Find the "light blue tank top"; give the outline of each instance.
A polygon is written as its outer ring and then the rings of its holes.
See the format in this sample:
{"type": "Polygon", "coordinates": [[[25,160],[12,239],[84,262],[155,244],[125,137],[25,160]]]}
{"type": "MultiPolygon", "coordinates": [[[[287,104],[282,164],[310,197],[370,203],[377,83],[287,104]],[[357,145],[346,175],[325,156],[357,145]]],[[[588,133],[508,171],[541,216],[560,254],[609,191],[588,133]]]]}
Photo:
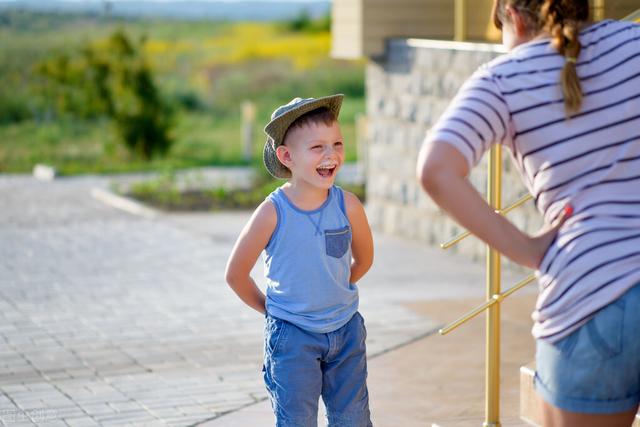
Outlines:
{"type": "Polygon", "coordinates": [[[358,309],[358,291],[356,286],[349,283],[351,259],[351,227],[346,214],[343,191],[338,187],[333,185],[323,206],[309,212],[298,208],[290,201],[280,187],[267,197],[275,206],[277,213],[277,224],[263,255],[267,288],[266,297],[266,307],[269,315],[288,321],[308,331],[320,333],[335,331],[348,322],[358,309]]]}

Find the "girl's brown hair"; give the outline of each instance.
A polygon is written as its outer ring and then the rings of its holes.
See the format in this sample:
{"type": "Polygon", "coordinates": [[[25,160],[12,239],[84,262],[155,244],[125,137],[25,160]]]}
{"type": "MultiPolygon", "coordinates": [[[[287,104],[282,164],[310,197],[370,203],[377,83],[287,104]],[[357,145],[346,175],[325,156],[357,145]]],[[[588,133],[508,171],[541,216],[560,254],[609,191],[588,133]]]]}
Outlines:
{"type": "Polygon", "coordinates": [[[580,81],[576,71],[576,63],[581,49],[581,45],[578,38],[579,24],[589,21],[589,7],[588,0],[494,0],[492,15],[493,21],[498,29],[502,29],[502,23],[504,19],[504,8],[508,5],[518,10],[528,20],[532,31],[539,31],[544,30],[552,36],[552,44],[565,59],[565,64],[561,73],[560,81],[564,97],[565,112],[569,115],[576,113],[580,110],[583,96],[580,81]]]}

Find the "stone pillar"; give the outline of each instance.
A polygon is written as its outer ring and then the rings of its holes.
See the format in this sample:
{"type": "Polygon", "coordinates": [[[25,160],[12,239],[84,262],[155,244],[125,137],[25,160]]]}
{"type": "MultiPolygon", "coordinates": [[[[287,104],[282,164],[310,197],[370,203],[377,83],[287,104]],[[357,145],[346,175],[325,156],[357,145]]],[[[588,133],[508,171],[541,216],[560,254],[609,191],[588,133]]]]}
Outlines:
{"type": "MultiPolygon", "coordinates": [[[[386,232],[436,245],[465,230],[446,217],[422,190],[415,176],[415,169],[418,152],[428,130],[444,111],[462,84],[479,66],[501,54],[498,45],[406,39],[395,39],[388,43],[386,56],[382,59],[369,62],[366,72],[368,131],[367,209],[373,227],[386,232]]],[[[503,205],[507,206],[526,191],[517,172],[506,158],[503,176],[503,205]]],[[[530,231],[536,230],[542,223],[532,203],[529,203],[508,215],[520,227],[530,231]]],[[[479,260],[484,258],[485,245],[472,236],[457,245],[457,249],[479,260]]],[[[482,194],[486,191],[486,158],[472,171],[471,181],[482,194]]]]}

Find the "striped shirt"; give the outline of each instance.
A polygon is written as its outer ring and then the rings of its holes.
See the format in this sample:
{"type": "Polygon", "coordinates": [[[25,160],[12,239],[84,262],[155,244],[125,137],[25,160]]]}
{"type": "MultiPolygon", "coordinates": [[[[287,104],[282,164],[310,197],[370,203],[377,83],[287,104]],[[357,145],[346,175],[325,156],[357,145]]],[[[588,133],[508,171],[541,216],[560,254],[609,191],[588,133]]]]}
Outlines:
{"type": "Polygon", "coordinates": [[[442,141],[456,146],[473,168],[493,143],[503,144],[511,151],[514,162],[545,221],[551,224],[568,202],[574,207],[574,213],[564,225],[546,253],[537,272],[540,290],[534,314],[533,336],[555,342],[587,322],[596,311],[613,301],[640,281],[640,24],[605,20],[580,31],[582,49],[576,65],[584,96],[581,110],[570,119],[566,119],[559,78],[565,61],[546,39],[538,39],[519,46],[508,53],[480,67],[461,89],[452,103],[428,135],[427,142],[442,141]]]}

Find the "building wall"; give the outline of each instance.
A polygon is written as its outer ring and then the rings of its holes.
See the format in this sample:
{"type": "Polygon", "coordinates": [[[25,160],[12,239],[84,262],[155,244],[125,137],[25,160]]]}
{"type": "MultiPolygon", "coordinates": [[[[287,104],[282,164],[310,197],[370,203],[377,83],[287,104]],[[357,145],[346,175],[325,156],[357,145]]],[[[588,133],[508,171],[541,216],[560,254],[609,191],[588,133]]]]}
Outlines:
{"type": "MultiPolygon", "coordinates": [[[[359,58],[363,56],[373,57],[383,55],[385,51],[385,43],[388,38],[401,37],[415,37],[445,39],[453,38],[454,0],[395,0],[391,2],[387,0],[334,0],[332,4],[332,56],[338,58],[359,58]]],[[[473,0],[479,3],[491,2],[489,0],[473,0]]]]}
{"type": "MultiPolygon", "coordinates": [[[[373,227],[381,231],[419,240],[432,245],[445,241],[464,231],[446,216],[422,191],[415,176],[417,154],[427,131],[440,116],[464,81],[481,64],[490,60],[499,54],[497,45],[399,39],[389,41],[387,54],[384,60],[370,61],[366,71],[368,128],[367,211],[373,227]]],[[[504,149],[503,205],[508,206],[526,192],[504,149]]],[[[509,215],[517,225],[534,232],[542,223],[531,201],[509,215]]],[[[476,238],[468,238],[458,245],[457,250],[479,259],[484,256],[485,248],[476,238]]],[[[486,190],[486,155],[481,164],[472,171],[471,181],[482,194],[486,190]]]]}
{"type": "Polygon", "coordinates": [[[363,23],[362,0],[335,0],[332,6],[332,29],[331,33],[332,39],[332,47],[331,56],[335,58],[360,58],[363,54],[363,23]]]}
{"type": "Polygon", "coordinates": [[[621,19],[640,9],[640,0],[606,0],[604,10],[604,16],[608,18],[617,19],[621,19]]]}
{"type": "MultiPolygon", "coordinates": [[[[338,58],[380,57],[385,54],[385,44],[387,39],[405,37],[450,40],[454,38],[456,0],[333,0],[332,13],[332,56],[338,58]]],[[[466,40],[499,42],[500,35],[491,22],[490,12],[492,8],[493,0],[464,0],[463,26],[466,40]]],[[[591,7],[604,7],[603,17],[619,19],[640,8],[640,0],[590,0],[591,7]]]]}

